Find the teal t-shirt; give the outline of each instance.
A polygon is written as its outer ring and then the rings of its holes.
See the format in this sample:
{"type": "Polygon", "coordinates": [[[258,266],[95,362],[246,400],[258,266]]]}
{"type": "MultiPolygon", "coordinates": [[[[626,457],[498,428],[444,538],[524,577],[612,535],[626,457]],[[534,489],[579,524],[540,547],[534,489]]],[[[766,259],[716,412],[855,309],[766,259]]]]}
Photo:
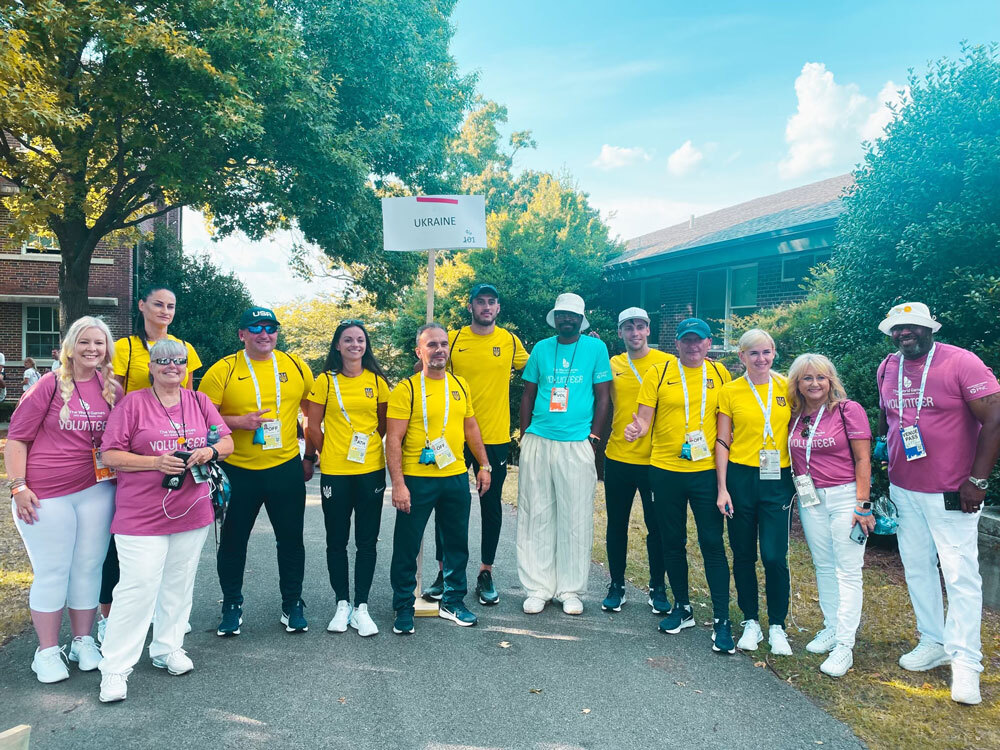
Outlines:
{"type": "Polygon", "coordinates": [[[594,384],[610,381],[613,377],[606,345],[598,338],[582,335],[572,344],[559,344],[556,336],[542,340],[534,346],[522,376],[523,380],[538,384],[538,389],[532,413],[532,421],[526,432],[548,439],[564,442],[586,440],[591,432],[594,404],[594,384]],[[552,387],[569,387],[568,399],[565,412],[550,412],[552,387]]]}

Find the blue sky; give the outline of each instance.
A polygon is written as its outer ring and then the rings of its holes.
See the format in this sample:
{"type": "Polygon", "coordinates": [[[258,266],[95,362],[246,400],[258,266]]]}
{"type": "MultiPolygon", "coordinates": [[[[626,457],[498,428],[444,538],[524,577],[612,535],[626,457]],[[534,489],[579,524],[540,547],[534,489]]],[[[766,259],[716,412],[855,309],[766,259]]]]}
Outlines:
{"type": "MultiPolygon", "coordinates": [[[[962,39],[975,43],[1000,40],[1000,1],[936,3],[883,1],[820,3],[786,2],[714,2],[703,7],[673,2],[524,2],[520,0],[460,0],[452,21],[456,29],[452,50],[463,72],[478,72],[480,94],[508,106],[510,130],[532,130],[538,149],[519,153],[516,167],[569,172],[623,240],[715,209],[848,171],[861,159],[861,140],[877,136],[888,116],[883,102],[906,84],[909,67],[922,74],[928,62],[943,56],[958,58],[962,39]]],[[[211,244],[196,213],[185,216],[185,243],[188,250],[208,249],[225,267],[235,269],[258,299],[274,304],[328,289],[328,284],[307,285],[292,279],[284,265],[288,236],[253,244],[239,238],[211,244]]]]}

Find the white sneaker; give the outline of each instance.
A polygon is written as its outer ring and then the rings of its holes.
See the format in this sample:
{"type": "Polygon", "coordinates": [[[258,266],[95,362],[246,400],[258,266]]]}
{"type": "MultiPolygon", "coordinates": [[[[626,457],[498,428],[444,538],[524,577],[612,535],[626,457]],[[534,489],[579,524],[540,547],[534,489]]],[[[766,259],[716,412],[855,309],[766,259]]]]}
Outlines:
{"type": "Polygon", "coordinates": [[[152,658],[152,663],[154,667],[167,670],[170,675],[181,675],[192,671],[194,666],[192,660],[188,657],[183,649],[178,649],[168,654],[152,658]]]}
{"type": "Polygon", "coordinates": [[[826,660],[821,664],[820,669],[822,672],[832,677],[842,677],[853,665],[853,650],[843,645],[837,645],[832,650],[826,660]]]}
{"type": "Polygon", "coordinates": [[[980,673],[974,668],[952,664],[951,698],[954,702],[970,705],[976,705],[981,703],[980,684],[980,673]]]}
{"type": "Polygon", "coordinates": [[[756,650],[758,645],[763,639],[763,635],[759,623],[755,620],[747,620],[740,623],[744,628],[743,632],[737,644],[738,648],[743,651],[752,651],[756,650]]]}
{"type": "Polygon", "coordinates": [[[922,637],[917,646],[911,651],[901,656],[898,662],[900,667],[909,671],[926,671],[942,665],[950,663],[950,658],[946,655],[943,645],[922,637]]]}
{"type": "Polygon", "coordinates": [[[524,613],[529,614],[537,614],[543,611],[547,601],[539,597],[529,596],[524,601],[522,607],[524,613]]]}
{"type": "Polygon", "coordinates": [[[97,634],[96,639],[97,643],[102,644],[105,638],[108,620],[109,619],[98,612],[97,619],[97,634]]]}
{"type": "Polygon", "coordinates": [[[823,628],[816,635],[805,647],[807,652],[815,654],[822,654],[831,652],[837,644],[836,635],[836,630],[833,628],[823,628]]]}
{"type": "Polygon", "coordinates": [[[36,649],[32,663],[31,668],[36,674],[38,681],[44,683],[53,683],[68,679],[69,675],[69,670],[65,661],[64,647],[53,646],[42,650],[36,649]]]}
{"type": "Polygon", "coordinates": [[[357,631],[360,636],[365,637],[376,635],[379,631],[376,625],[369,614],[367,604],[363,603],[354,608],[349,619],[349,625],[357,631]]]}
{"type": "Polygon", "coordinates": [[[127,698],[127,682],[128,676],[132,673],[132,669],[128,669],[125,673],[109,673],[103,674],[101,682],[99,700],[104,703],[122,701],[127,698]]]}
{"type": "Polygon", "coordinates": [[[583,604],[579,597],[573,596],[569,596],[562,601],[562,608],[564,613],[570,615],[581,615],[584,609],[583,604]]]}
{"type": "Polygon", "coordinates": [[[328,632],[334,632],[341,633],[347,630],[349,620],[352,612],[352,608],[348,601],[342,600],[338,602],[336,611],[327,628],[328,632]]]}
{"type": "Polygon", "coordinates": [[[81,671],[91,671],[97,668],[103,657],[100,650],[91,636],[80,636],[73,639],[68,657],[70,661],[77,662],[81,671]]]}
{"type": "Polygon", "coordinates": [[[788,641],[786,633],[783,627],[779,625],[771,625],[769,628],[769,637],[768,637],[771,653],[775,655],[792,655],[792,650],[788,641]]]}
{"type": "Polygon", "coordinates": [[[189,620],[186,624],[185,631],[185,635],[191,633],[192,631],[192,626],[189,620]]]}

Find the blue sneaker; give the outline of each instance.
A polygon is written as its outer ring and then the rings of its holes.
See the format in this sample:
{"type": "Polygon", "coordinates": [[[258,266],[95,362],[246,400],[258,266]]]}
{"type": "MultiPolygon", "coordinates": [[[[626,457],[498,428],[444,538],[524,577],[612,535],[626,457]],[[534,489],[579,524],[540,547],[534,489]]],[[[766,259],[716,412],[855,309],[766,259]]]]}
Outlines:
{"type": "Polygon", "coordinates": [[[623,604],[626,602],[625,595],[625,589],[624,584],[620,584],[612,582],[609,587],[607,596],[602,603],[602,610],[607,611],[620,612],[623,604]]]}
{"type": "Polygon", "coordinates": [[[492,606],[499,603],[499,595],[495,588],[491,571],[487,570],[482,570],[478,575],[477,580],[476,591],[480,604],[487,606],[492,606]]]}
{"type": "Polygon", "coordinates": [[[236,636],[240,634],[240,627],[243,621],[242,614],[242,606],[239,604],[223,605],[222,618],[217,630],[217,636],[224,637],[236,636]]]}
{"type": "Polygon", "coordinates": [[[669,611],[668,616],[661,621],[658,627],[661,632],[672,634],[678,633],[683,629],[694,627],[696,624],[693,614],[692,607],[689,605],[675,604],[673,608],[669,611]]]}
{"type": "Polygon", "coordinates": [[[444,590],[443,571],[439,570],[436,577],[433,582],[428,588],[424,590],[421,596],[424,599],[430,601],[440,601],[443,596],[444,590]]]}
{"type": "Polygon", "coordinates": [[[666,593],[665,586],[649,587],[649,597],[647,602],[651,607],[654,614],[667,614],[672,608],[666,593]]]}
{"type": "Polygon", "coordinates": [[[730,620],[726,619],[722,620],[715,618],[713,628],[713,640],[712,651],[720,653],[734,654],[736,650],[736,645],[733,638],[730,620]]]}
{"type": "Polygon", "coordinates": [[[408,635],[414,633],[414,609],[412,608],[397,610],[392,632],[402,635],[408,635]]]}
{"type": "Polygon", "coordinates": [[[280,618],[281,623],[289,633],[304,632],[308,632],[308,625],[304,615],[305,603],[300,599],[291,604],[282,606],[282,614],[280,618]]]}
{"type": "Polygon", "coordinates": [[[447,604],[443,603],[439,605],[439,617],[452,621],[456,624],[463,627],[467,627],[476,625],[478,620],[477,616],[467,609],[461,601],[453,604],[447,604]]]}

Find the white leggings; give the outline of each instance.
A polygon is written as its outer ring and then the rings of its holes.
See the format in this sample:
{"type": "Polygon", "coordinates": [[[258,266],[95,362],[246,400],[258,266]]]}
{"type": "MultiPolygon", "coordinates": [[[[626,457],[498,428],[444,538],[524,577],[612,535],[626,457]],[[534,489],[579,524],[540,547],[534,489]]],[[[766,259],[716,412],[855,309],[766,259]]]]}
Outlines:
{"type": "Polygon", "coordinates": [[[29,525],[17,517],[13,500],[11,506],[15,524],[22,538],[32,566],[34,577],[30,590],[29,607],[38,612],[60,612],[67,604],[70,609],[87,610],[98,606],[103,564],[110,539],[110,529],[114,508],[115,486],[110,482],[100,482],[84,490],[64,496],[40,500],[40,507],[36,508],[38,520],[29,525]]]}

